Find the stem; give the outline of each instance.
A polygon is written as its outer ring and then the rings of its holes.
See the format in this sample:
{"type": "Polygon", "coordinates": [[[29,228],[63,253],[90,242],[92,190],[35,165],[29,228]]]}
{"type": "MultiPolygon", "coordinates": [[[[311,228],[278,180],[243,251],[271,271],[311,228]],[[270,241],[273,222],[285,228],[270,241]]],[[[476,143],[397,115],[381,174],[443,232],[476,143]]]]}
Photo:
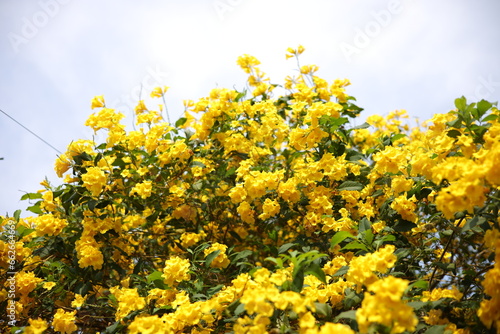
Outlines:
{"type": "MultiPolygon", "coordinates": [[[[440,257],[438,262],[442,262],[442,260],[447,251],[449,246],[450,246],[451,242],[452,241],[456,231],[454,229],[451,234],[445,247],[440,257]]],[[[429,281],[429,291],[432,292],[432,290],[436,287],[432,285],[433,280],[437,271],[438,267],[436,266],[433,271],[433,272],[429,281]]],[[[460,226],[465,217],[462,217],[457,224],[456,227],[460,226]]],[[[437,285],[437,284],[438,283],[434,284],[437,285]]]]}
{"type": "Polygon", "coordinates": [[[162,94],[162,99],[164,104],[165,110],[166,116],[167,114],[167,119],[169,124],[172,125],[170,119],[167,106],[165,99],[164,94],[162,94]]]}

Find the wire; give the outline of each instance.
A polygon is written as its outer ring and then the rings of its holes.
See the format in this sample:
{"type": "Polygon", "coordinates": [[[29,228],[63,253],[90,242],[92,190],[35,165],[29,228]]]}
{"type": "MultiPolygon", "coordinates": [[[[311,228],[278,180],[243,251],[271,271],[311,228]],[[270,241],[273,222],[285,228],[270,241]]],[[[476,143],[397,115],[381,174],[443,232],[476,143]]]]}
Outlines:
{"type": "Polygon", "coordinates": [[[12,120],[29,132],[47,145],[56,151],[57,153],[62,154],[59,150],[46,141],[35,133],[19,122],[11,116],[1,109],[0,110],[0,111],[12,120]]]}

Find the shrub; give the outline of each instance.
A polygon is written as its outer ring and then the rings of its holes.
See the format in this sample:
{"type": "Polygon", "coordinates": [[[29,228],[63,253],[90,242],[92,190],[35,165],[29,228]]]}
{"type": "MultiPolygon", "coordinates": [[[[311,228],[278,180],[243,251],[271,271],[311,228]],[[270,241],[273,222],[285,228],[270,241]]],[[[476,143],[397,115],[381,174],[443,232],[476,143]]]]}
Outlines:
{"type": "MultiPolygon", "coordinates": [[[[499,245],[500,113],[494,104],[483,100],[469,105],[464,97],[455,100],[456,110],[436,115],[419,128],[408,129],[405,111],[393,111],[386,117],[372,115],[361,125],[351,126],[362,110],[347,93],[348,80],[327,81],[317,76],[317,65],[303,65],[297,77],[287,77],[283,85],[272,84],[253,56],[243,55],[237,62],[249,76],[245,91],[217,88],[198,101],[185,101],[185,115],[173,124],[164,122],[162,109],[150,109],[140,100],[135,110],[137,129],[129,132],[120,122],[124,115],[106,106],[102,95],[92,100],[93,113],[86,124],[105,138],[102,143],[86,140],[73,141],[55,163],[55,170],[65,181],[57,187],[43,181],[44,190],[23,196],[35,217],[2,217],[0,295],[0,305],[7,310],[0,325],[3,331],[21,329],[25,332],[136,333],[374,333],[486,333],[500,331],[499,245]]],[[[157,87],[151,97],[162,98],[167,92],[167,87],[157,87]]],[[[288,50],[287,58],[299,57],[303,47],[288,50]]]]}

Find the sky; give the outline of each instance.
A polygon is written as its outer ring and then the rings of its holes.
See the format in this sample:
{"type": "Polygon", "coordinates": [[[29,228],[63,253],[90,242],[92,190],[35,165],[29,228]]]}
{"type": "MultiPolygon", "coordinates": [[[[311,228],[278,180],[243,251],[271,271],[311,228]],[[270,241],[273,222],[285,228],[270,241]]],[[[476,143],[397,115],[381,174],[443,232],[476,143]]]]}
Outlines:
{"type": "MultiPolygon", "coordinates": [[[[83,125],[91,113],[90,102],[95,95],[104,95],[106,105],[126,114],[125,124],[132,124],[132,110],[141,97],[148,106],[156,107],[146,97],[155,86],[170,86],[166,100],[172,122],[181,117],[185,99],[196,100],[208,95],[213,87],[244,89],[246,75],[236,64],[237,57],[243,54],[253,55],[261,61],[261,69],[267,73],[273,83],[283,83],[286,76],[297,73],[296,62],[285,59],[286,48],[302,45],[306,48],[300,63],[320,66],[317,75],[331,82],[338,78],[348,78],[352,83],[347,92],[356,98],[363,110],[360,120],[372,114],[386,115],[391,111],[405,109],[411,117],[426,120],[436,113],[444,113],[454,108],[453,100],[463,95],[471,102],[482,100],[498,101],[500,96],[500,19],[500,0],[369,0],[193,0],[189,1],[155,0],[139,1],[119,0],[0,0],[0,109],[47,142],[50,146],[26,130],[4,114],[0,113],[0,186],[0,215],[12,215],[16,209],[25,210],[31,203],[19,200],[23,194],[41,189],[40,182],[47,178],[54,186],[62,183],[53,170],[54,161],[72,140],[93,139],[93,131],[83,125]]],[[[21,216],[30,216],[24,210],[21,216]]]]}

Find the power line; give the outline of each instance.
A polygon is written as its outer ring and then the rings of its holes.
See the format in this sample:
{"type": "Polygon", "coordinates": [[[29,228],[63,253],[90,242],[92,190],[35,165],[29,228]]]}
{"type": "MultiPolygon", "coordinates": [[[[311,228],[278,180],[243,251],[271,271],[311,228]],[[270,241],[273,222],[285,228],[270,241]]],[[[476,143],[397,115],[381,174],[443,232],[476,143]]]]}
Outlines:
{"type": "Polygon", "coordinates": [[[0,110],[0,111],[23,128],[36,137],[50,147],[58,153],[61,154],[63,153],[46,141],[35,133],[19,122],[11,116],[5,112],[1,109],[0,110]]]}

